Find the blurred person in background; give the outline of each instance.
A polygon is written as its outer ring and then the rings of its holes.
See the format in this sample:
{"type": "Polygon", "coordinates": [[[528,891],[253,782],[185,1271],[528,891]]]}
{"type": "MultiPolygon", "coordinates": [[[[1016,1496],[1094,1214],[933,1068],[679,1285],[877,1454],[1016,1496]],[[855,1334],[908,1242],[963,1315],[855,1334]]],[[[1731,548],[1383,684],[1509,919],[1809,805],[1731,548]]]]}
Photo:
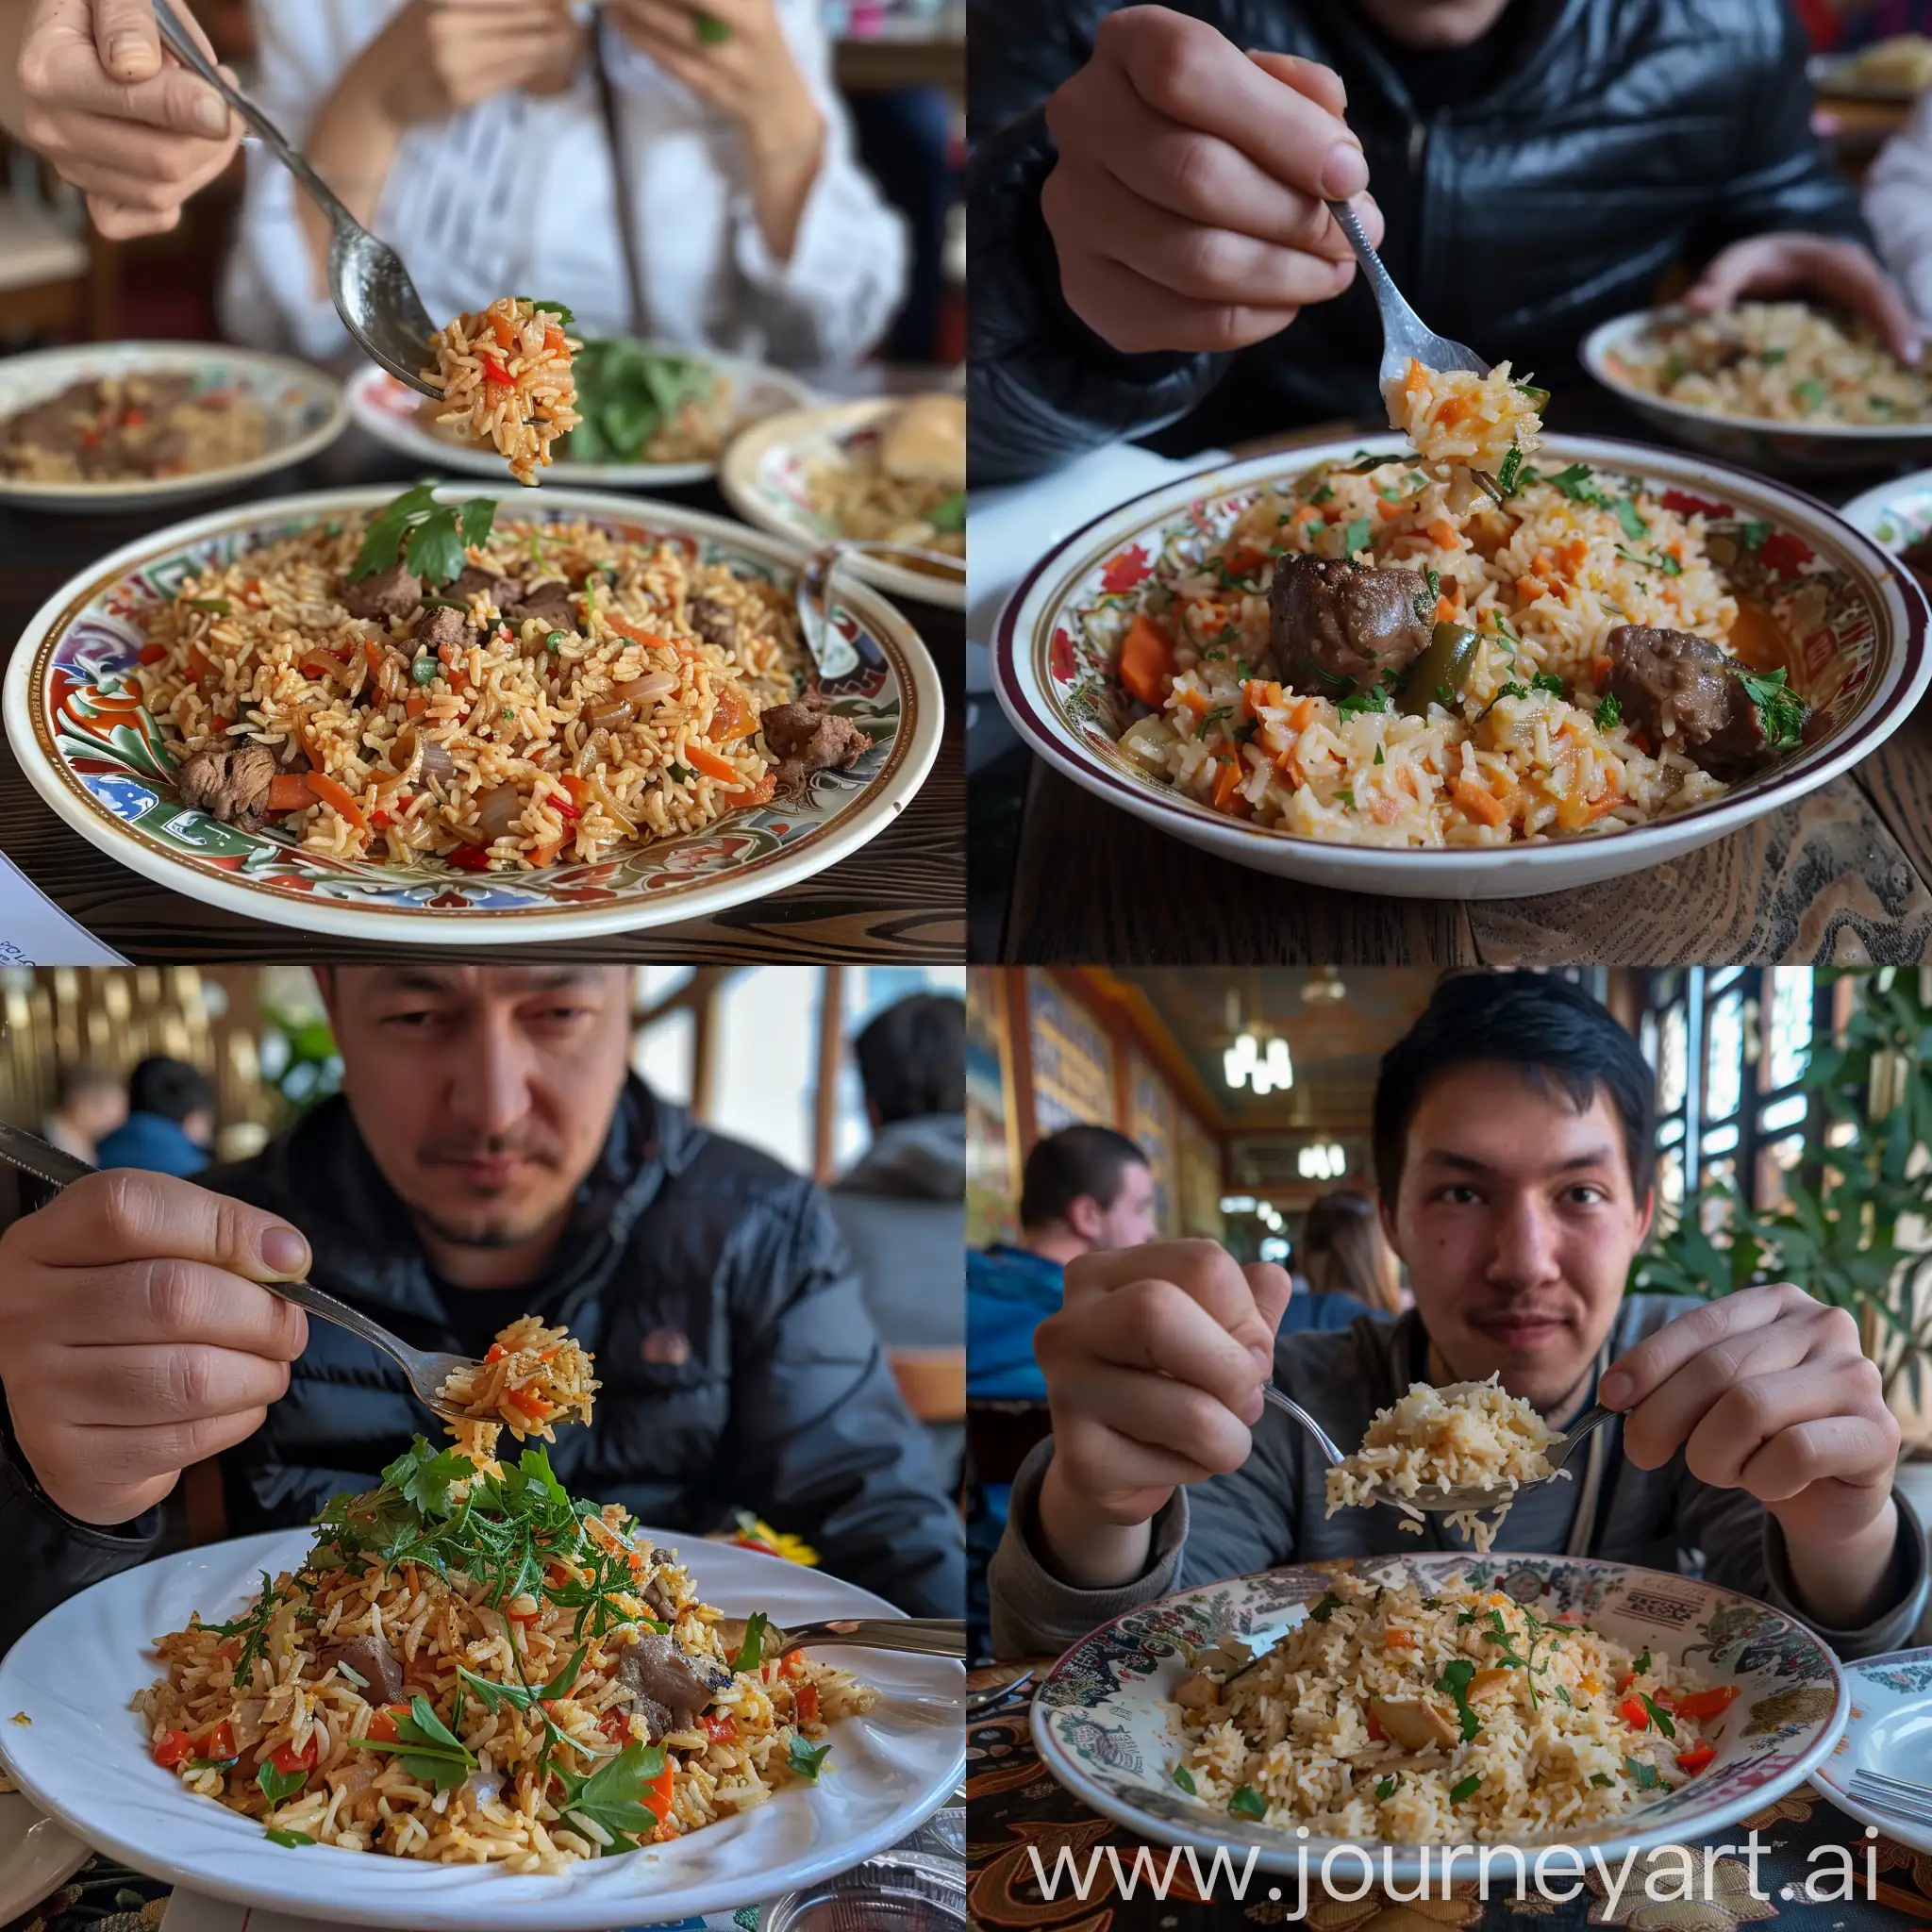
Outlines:
{"type": "MultiPolygon", "coordinates": [[[[254,0],[261,103],[354,212],[399,251],[438,323],[513,291],[569,306],[577,336],[644,335],[679,347],[715,346],[798,368],[853,363],[885,333],[906,288],[905,226],[855,159],[848,114],[831,81],[828,42],[812,0],[612,0],[596,11],[544,0],[254,0]],[[610,117],[592,51],[600,35],[610,117]]],[[[224,295],[224,324],[238,340],[326,358],[349,345],[326,289],[328,222],[270,155],[251,154],[246,206],[224,295]]]]}
{"type": "Polygon", "coordinates": [[[1932,325],[1932,90],[1922,94],[1903,127],[1888,142],[1870,170],[1863,192],[1863,208],[1884,258],[1917,315],[1932,325]]]}
{"type": "Polygon", "coordinates": [[[41,1137],[74,1157],[98,1166],[97,1145],[127,1119],[129,1105],[126,1083],[102,1068],[83,1065],[61,1073],[53,1107],[41,1124],[41,1137]]]}
{"type": "Polygon", "coordinates": [[[1326,1319],[1310,1320],[1309,1327],[1346,1326],[1359,1312],[1372,1311],[1390,1318],[1401,1313],[1410,1300],[1402,1286],[1399,1261],[1382,1232],[1375,1204],[1366,1192],[1345,1188],[1318,1197],[1306,1217],[1299,1257],[1308,1287],[1307,1300],[1316,1305],[1333,1303],[1342,1311],[1326,1319]]]}
{"type": "MultiPolygon", "coordinates": [[[[828,1204],[845,1240],[872,1315],[888,1351],[964,1348],[963,1266],[965,1162],[964,1001],[956,996],[915,992],[875,1015],[853,1042],[874,1141],[828,1194],[828,1204]]],[[[956,1486],[964,1437],[962,1422],[928,1422],[941,1475],[949,1488],[956,1486]]]]}
{"type": "Polygon", "coordinates": [[[140,1169],[178,1177],[196,1175],[208,1166],[216,1124],[214,1090],[208,1076],[191,1064],[167,1057],[149,1057],[137,1064],[127,1082],[125,1120],[99,1140],[93,1160],[97,1167],[140,1169]]]}
{"type": "Polygon", "coordinates": [[[629,980],[625,968],[412,965],[318,973],[343,1071],[341,1089],[253,1158],[188,1181],[123,1172],[83,1178],[0,1236],[0,1543],[20,1572],[0,1607],[0,1651],[49,1607],[158,1549],[161,1505],[189,1463],[219,1454],[231,1534],[306,1524],[333,1493],[368,1488],[428,1422],[398,1367],[358,1337],[304,1316],[258,1284],[302,1278],[371,1315],[411,1346],[481,1357],[500,1328],[525,1313],[565,1327],[594,1355],[601,1389],[591,1426],[563,1428],[549,1452],[558,1475],[579,1497],[615,1503],[672,1535],[707,1535],[746,1511],[815,1545],[826,1568],[919,1614],[958,1615],[963,1591],[960,1519],[934,1474],[928,1443],[898,1395],[822,1192],[766,1155],[708,1130],[631,1075],[629,980]]]}

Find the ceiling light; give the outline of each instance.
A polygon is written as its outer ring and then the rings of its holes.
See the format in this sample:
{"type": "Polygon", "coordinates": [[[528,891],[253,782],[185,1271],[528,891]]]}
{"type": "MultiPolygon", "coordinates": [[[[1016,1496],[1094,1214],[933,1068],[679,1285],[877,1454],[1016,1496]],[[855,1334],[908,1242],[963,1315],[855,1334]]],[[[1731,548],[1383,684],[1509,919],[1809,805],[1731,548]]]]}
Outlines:
{"type": "Polygon", "coordinates": [[[1271,1079],[1276,1088],[1285,1091],[1293,1085],[1293,1073],[1288,1041],[1282,1036],[1276,1036],[1269,1042],[1265,1061],[1271,1079]]]}

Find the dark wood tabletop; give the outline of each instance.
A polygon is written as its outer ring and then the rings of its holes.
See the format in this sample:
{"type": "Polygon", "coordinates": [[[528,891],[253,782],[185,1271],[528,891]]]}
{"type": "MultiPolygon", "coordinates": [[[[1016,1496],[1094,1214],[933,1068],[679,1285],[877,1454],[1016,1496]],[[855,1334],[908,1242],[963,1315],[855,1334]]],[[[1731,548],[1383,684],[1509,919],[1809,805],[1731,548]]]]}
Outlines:
{"type": "MultiPolygon", "coordinates": [[[[986,786],[974,776],[974,826],[1010,826],[1000,863],[974,848],[974,957],[995,932],[998,958],[1015,962],[1468,964],[1822,962],[1904,963],[1932,959],[1932,705],[1924,706],[1859,767],[1676,861],[1591,886],[1527,898],[1472,902],[1374,896],[1274,877],[1216,858],[1110,807],[1033,758],[1003,758],[986,786]]],[[[1553,433],[1618,435],[1655,442],[1656,433],[1597,396],[1560,393],[1549,415],[1553,433]]],[[[1840,504],[1885,478],[1883,473],[1809,481],[1811,492],[1840,504]]],[[[1327,425],[1308,437],[1354,434],[1350,425],[1327,425]]]]}
{"type": "MultiPolygon", "coordinates": [[[[947,711],[939,757],[922,790],[897,819],[861,850],[814,877],[706,919],[533,948],[548,956],[633,962],[724,963],[840,961],[886,964],[958,959],[965,947],[965,783],[963,743],[963,620],[958,612],[910,603],[903,607],[935,658],[947,711]]],[[[138,963],[392,958],[408,949],[390,941],[339,940],[233,915],[146,880],[64,825],[32,790],[10,748],[0,736],[0,850],[50,898],[108,945],[138,963]]],[[[0,508],[0,635],[16,640],[34,611],[73,575],[112,550],[161,526],[240,501],[370,482],[414,481],[412,465],[352,427],[327,452],[232,496],[126,516],[76,516],[0,508]]],[[[717,489],[709,485],[653,493],[690,508],[730,515],[717,489]]],[[[475,947],[477,958],[501,958],[501,946],[475,947]]],[[[466,948],[438,946],[437,958],[462,958],[466,948]]]]}

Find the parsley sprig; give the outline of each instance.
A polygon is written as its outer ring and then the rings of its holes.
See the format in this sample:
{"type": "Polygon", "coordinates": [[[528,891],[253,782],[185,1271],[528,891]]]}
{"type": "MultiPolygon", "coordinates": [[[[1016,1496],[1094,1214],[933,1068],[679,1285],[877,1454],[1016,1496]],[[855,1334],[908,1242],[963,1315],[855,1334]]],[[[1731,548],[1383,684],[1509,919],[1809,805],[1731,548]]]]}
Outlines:
{"type": "Polygon", "coordinates": [[[489,541],[497,504],[490,498],[474,498],[453,506],[438,503],[435,483],[426,480],[397,497],[371,517],[359,554],[346,575],[353,580],[384,572],[401,560],[427,582],[438,587],[454,580],[467,565],[466,546],[480,546],[489,541]]]}

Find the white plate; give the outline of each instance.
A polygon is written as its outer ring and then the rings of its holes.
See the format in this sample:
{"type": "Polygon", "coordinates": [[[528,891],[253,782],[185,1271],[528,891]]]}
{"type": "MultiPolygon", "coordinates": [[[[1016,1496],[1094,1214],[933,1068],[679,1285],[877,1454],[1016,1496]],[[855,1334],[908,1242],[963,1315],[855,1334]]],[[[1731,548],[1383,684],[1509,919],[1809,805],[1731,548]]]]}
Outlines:
{"type": "MultiPolygon", "coordinates": [[[[473,946],[591,936],[710,915],[803,879],[852,854],[888,826],[924,782],[940,745],[943,702],[937,672],[911,625],[873,590],[841,578],[833,620],[858,651],[859,669],[824,688],[840,710],[870,728],[874,745],[851,771],[816,773],[804,791],[734,812],[699,832],[582,862],[521,873],[463,874],[433,860],[405,867],[322,858],[270,832],[247,833],[183,806],[145,731],[123,723],[87,734],[64,706],[123,677],[142,648],[141,613],[190,573],[318,521],[380,506],[396,492],[368,486],[230,508],[138,539],[69,582],[30,621],[7,671],[0,717],[26,776],[59,817],[112,857],[158,883],[232,911],[329,935],[473,946]]],[[[736,523],[667,504],[552,488],[529,492],[507,481],[474,491],[507,503],[511,514],[535,521],[590,518],[634,537],[666,535],[733,569],[790,582],[799,560],[791,547],[736,523]]]]}
{"type": "Polygon", "coordinates": [[[1926,598],[1895,559],[1812,496],[1705,456],[1607,439],[1548,438],[1539,460],[1552,469],[1579,459],[1612,475],[1636,474],[1658,491],[1681,491],[1798,541],[1796,571],[1819,579],[1828,603],[1809,690],[1829,691],[1833,727],[1824,739],[1704,806],[1616,832],[1484,848],[1377,848],[1307,839],[1232,820],[1147,774],[1114,743],[1128,718],[1104,633],[1117,607],[1166,541],[1196,541],[1203,526],[1218,527],[1256,488],[1369,451],[1392,458],[1407,447],[1403,438],[1385,434],[1268,455],[1172,480],[1096,519],[1048,551],[1012,593],[999,618],[991,656],[998,700],[1033,748],[1078,785],[1173,836],[1257,871],[1373,894],[1482,899],[1517,897],[1585,885],[1674,859],[1812,790],[1866,757],[1904,721],[1932,680],[1926,598]]]}
{"type": "MultiPolygon", "coordinates": [[[[883,396],[792,412],[768,420],[738,436],[726,452],[718,481],[731,506],[749,522],[813,549],[843,534],[810,505],[807,477],[816,465],[846,461],[846,443],[897,411],[908,399],[901,396],[883,396]]],[[[855,556],[841,572],[862,577],[889,593],[962,611],[966,608],[965,576],[944,576],[875,557],[855,556]]]]}
{"type": "MultiPolygon", "coordinates": [[[[501,479],[508,474],[505,459],[493,449],[458,442],[433,432],[421,419],[419,409],[429,399],[371,365],[350,379],[348,411],[360,428],[400,454],[437,470],[501,479]]],[[[814,403],[817,392],[793,375],[750,360],[713,351],[695,352],[659,343],[645,343],[646,348],[702,360],[730,379],[734,388],[733,426],[749,424],[814,403]]],[[[560,457],[540,475],[542,485],[588,488],[673,488],[700,482],[713,475],[720,465],[717,457],[672,462],[576,463],[560,457]]]]}
{"type": "Polygon", "coordinates": [[[44,1900],[89,1858],[90,1848],[50,1818],[42,1815],[22,1795],[0,1793],[0,1924],[5,1924],[44,1900]]]}
{"type": "Polygon", "coordinates": [[[235,387],[261,409],[265,424],[264,453],[248,461],[166,479],[135,478],[98,482],[34,482],[0,475],[0,502],[29,508],[84,513],[122,513],[182,503],[226,491],[256,478],[270,475],[314,455],[336,440],[349,420],[341,386],[324,372],[293,359],[215,344],[175,342],[120,342],[56,348],[0,359],[0,417],[10,416],[84,380],[131,373],[192,375],[201,391],[235,387]]]}
{"type": "Polygon", "coordinates": [[[1910,474],[1870,490],[1843,506],[1840,515],[1895,555],[1932,532],[1932,469],[1910,474]]]}
{"type": "MultiPolygon", "coordinates": [[[[40,1620],[0,1661],[0,1707],[27,1710],[33,1727],[0,1726],[0,1759],[36,1804],[105,1852],[155,1877],[204,1893],[323,1920],[427,1932],[600,1932],[740,1907],[840,1872],[903,1839],[956,1791],[964,1771],[963,1670],[947,1659],[826,1648],[814,1654],[851,1669],[884,1693],[872,1711],[832,1726],[830,1770],[818,1786],[788,1788],[761,1807],[664,1845],[576,1864],[561,1876],[516,1876],[490,1867],[440,1865],[325,1846],[282,1848],[267,1840],[258,1823],[190,1792],[152,1762],[132,1696],[160,1674],[148,1646],[157,1635],[184,1627],[192,1611],[216,1619],[247,1601],[259,1575],[295,1568],[312,1543],[311,1532],[292,1529],[175,1554],[97,1584],[40,1620]]],[[[779,1624],[898,1614],[869,1591],[771,1557],[700,1539],[655,1532],[655,1541],[677,1549],[704,1601],[740,1617],[763,1608],[779,1624]]]]}
{"type": "Polygon", "coordinates": [[[1852,1662],[1843,1666],[1852,1703],[1847,1728],[1833,1752],[1813,1773],[1812,1781],[1851,1816],[1917,1852],[1932,1857],[1932,1826],[1879,1810],[1849,1794],[1850,1778],[1857,1769],[1932,1786],[1932,1648],[1920,1648],[1852,1662]]]}
{"type": "MultiPolygon", "coordinates": [[[[1184,1735],[1170,1695],[1192,1670],[1181,1652],[1235,1632],[1259,1648],[1305,1616],[1340,1567],[1392,1582],[1403,1572],[1423,1585],[1457,1574],[1497,1577],[1495,1587],[1547,1617],[1580,1609],[1593,1627],[1633,1650],[1662,1649],[1713,1684],[1736,1682],[1743,1693],[1704,1731],[1718,1754],[1709,1766],[1664,1799],[1584,1831],[1519,1840],[1526,1857],[1546,1846],[1589,1847],[1612,1863],[1631,1850],[1707,1838],[1801,1783],[1830,1751],[1846,1722],[1850,1700],[1836,1657],[1814,1634],[1766,1605],[1690,1578],[1607,1562],[1499,1553],[1485,1557],[1440,1552],[1289,1568],[1200,1587],[1135,1611],[1091,1633],[1058,1660],[1033,1701],[1032,1729],[1041,1762],[1076,1797],[1141,1836],[1173,1845],[1255,1847],[1261,1869],[1291,1873],[1305,1851],[1311,1872],[1338,1842],[1217,1811],[1172,1783],[1184,1735]]],[[[1366,1840],[1376,1874],[1409,1882],[1420,1874],[1423,1847],[1366,1840]]],[[[1353,1880],[1359,1869],[1352,1863],[1337,1868],[1353,1880]]]]}

